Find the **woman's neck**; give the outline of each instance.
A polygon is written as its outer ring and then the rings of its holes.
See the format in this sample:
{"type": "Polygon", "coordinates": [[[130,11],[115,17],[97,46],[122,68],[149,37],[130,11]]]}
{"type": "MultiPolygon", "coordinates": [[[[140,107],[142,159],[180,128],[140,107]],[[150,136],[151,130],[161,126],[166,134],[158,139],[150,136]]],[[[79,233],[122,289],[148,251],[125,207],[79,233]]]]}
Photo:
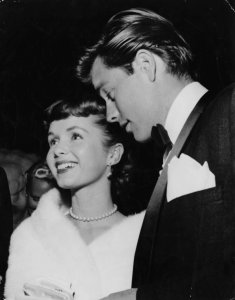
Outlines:
{"type": "MultiPolygon", "coordinates": [[[[72,194],[72,211],[74,215],[87,218],[92,217],[94,218],[102,216],[107,213],[108,214],[113,210],[114,206],[111,196],[110,188],[106,191],[95,188],[95,192],[85,189],[84,191],[80,190],[72,194]]],[[[86,222],[75,219],[71,215],[69,216],[71,220],[78,229],[82,237],[87,244],[91,243],[95,239],[120,222],[126,217],[116,210],[115,213],[110,214],[108,217],[100,218],[99,220],[86,222]]]]}
{"type": "Polygon", "coordinates": [[[84,188],[72,192],[72,207],[73,213],[80,216],[81,217],[93,217],[100,216],[109,211],[112,210],[113,206],[113,202],[111,196],[110,186],[108,185],[103,185],[99,186],[95,185],[95,186],[84,187],[84,188]]]}

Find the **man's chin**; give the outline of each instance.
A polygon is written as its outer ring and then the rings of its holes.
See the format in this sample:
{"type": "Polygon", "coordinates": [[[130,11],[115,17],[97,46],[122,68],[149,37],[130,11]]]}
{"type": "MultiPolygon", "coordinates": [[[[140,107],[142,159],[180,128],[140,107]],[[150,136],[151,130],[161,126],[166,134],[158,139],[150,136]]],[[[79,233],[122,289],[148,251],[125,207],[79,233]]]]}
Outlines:
{"type": "Polygon", "coordinates": [[[132,134],[135,140],[140,143],[147,143],[151,138],[151,136],[141,135],[139,133],[139,135],[135,133],[132,134]]]}

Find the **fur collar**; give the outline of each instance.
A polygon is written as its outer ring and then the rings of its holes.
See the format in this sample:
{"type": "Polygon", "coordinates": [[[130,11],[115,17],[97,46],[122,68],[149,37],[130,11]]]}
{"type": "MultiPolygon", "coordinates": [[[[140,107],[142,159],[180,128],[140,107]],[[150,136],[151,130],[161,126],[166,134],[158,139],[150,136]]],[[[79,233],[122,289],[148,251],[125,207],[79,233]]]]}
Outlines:
{"type": "Polygon", "coordinates": [[[132,262],[134,257],[134,253],[144,213],[126,218],[122,223],[115,226],[106,234],[96,240],[89,247],[85,244],[77,229],[64,214],[68,209],[62,201],[58,189],[52,189],[41,198],[37,208],[31,217],[22,222],[13,233],[11,241],[9,261],[9,267],[7,273],[5,292],[5,296],[9,299],[17,295],[22,294],[22,287],[24,283],[40,277],[48,277],[64,283],[65,287],[69,288],[71,284],[79,299],[85,300],[98,299],[112,292],[125,288],[131,287],[131,282],[132,262]],[[127,287],[123,285],[122,281],[125,276],[129,277],[127,287]],[[120,277],[116,269],[122,264],[125,268],[120,271],[120,277]],[[128,264],[130,274],[124,274],[126,268],[125,264],[128,264]],[[106,283],[110,278],[110,283],[106,283]]]}

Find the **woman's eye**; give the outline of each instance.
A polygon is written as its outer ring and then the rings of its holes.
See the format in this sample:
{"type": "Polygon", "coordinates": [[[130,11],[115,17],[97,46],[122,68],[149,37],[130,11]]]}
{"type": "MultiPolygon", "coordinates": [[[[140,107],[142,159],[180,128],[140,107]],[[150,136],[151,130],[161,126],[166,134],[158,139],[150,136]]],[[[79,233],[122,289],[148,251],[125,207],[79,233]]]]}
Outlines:
{"type": "Polygon", "coordinates": [[[56,145],[56,143],[59,141],[55,139],[52,139],[48,141],[50,147],[56,145]]]}
{"type": "Polygon", "coordinates": [[[73,133],[72,136],[72,140],[77,140],[82,139],[82,136],[81,135],[77,133],[73,133]]]}

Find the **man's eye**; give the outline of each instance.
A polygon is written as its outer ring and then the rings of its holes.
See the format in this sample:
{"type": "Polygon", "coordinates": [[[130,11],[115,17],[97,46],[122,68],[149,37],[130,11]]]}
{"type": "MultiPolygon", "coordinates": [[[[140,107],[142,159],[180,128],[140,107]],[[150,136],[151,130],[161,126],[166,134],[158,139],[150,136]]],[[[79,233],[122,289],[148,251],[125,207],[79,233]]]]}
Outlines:
{"type": "Polygon", "coordinates": [[[108,100],[114,102],[115,100],[111,92],[108,93],[107,91],[105,95],[106,100],[108,100]]]}
{"type": "Polygon", "coordinates": [[[107,94],[108,101],[109,100],[113,102],[115,101],[114,97],[112,97],[112,95],[110,94],[111,93],[107,94]]]}

